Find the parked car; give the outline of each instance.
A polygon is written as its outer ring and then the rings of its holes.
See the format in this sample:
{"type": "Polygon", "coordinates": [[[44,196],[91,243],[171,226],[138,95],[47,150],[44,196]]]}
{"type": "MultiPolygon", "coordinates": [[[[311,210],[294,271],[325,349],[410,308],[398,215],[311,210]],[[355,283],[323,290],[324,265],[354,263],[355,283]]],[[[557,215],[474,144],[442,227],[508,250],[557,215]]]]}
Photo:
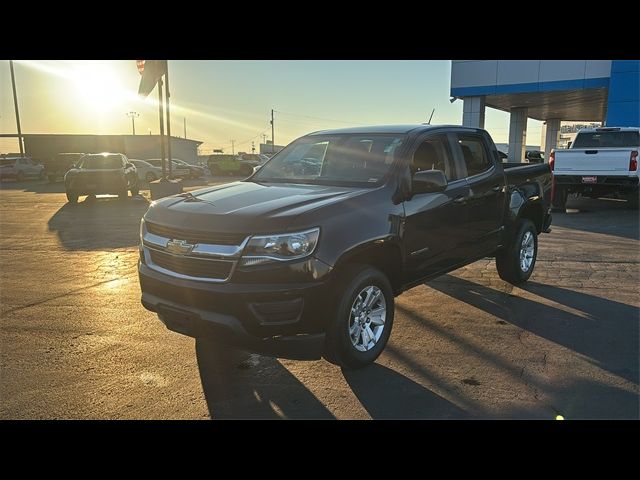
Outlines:
{"type": "Polygon", "coordinates": [[[631,208],[637,209],[639,204],[638,150],[640,152],[640,128],[603,127],[583,129],[578,132],[569,149],[557,149],[551,153],[549,162],[552,166],[555,183],[553,206],[559,209],[565,209],[568,193],[574,193],[593,198],[613,194],[621,198],[626,198],[631,208]]]}
{"type": "Polygon", "coordinates": [[[188,168],[190,172],[189,178],[196,179],[203,177],[205,174],[205,170],[201,166],[195,165],[190,164],[182,160],[176,159],[172,159],[177,164],[184,168],[188,168]]]}
{"type": "Polygon", "coordinates": [[[278,153],[254,175],[242,181],[205,188],[154,202],[142,218],[139,272],[143,306],[157,314],[169,329],[186,335],[223,340],[263,354],[299,358],[319,358],[320,354],[332,362],[348,368],[362,367],[374,361],[387,343],[394,321],[394,297],[419,284],[487,256],[495,256],[499,276],[508,283],[521,284],[531,276],[537,259],[538,235],[550,229],[551,172],[548,165],[502,166],[490,135],[482,129],[448,126],[407,125],[353,128],[318,132],[301,137],[278,153]],[[285,166],[313,155],[323,166],[313,174],[296,174],[285,166]]]}
{"type": "Polygon", "coordinates": [[[65,175],[65,191],[69,203],[77,203],[78,197],[82,195],[116,194],[123,200],[128,197],[128,190],[133,195],[139,194],[138,178],[135,166],[129,161],[125,155],[118,153],[105,153],[96,154],[85,154],[65,175]]]}
{"type": "Polygon", "coordinates": [[[58,153],[49,159],[44,161],[45,174],[51,183],[55,182],[59,179],[63,179],[66,172],[74,166],[85,153],[58,153]]]}
{"type": "Polygon", "coordinates": [[[162,171],[161,167],[153,165],[147,161],[143,160],[133,159],[128,160],[135,165],[137,173],[138,179],[141,181],[152,182],[162,177],[162,171]]]}
{"type": "Polygon", "coordinates": [[[544,152],[537,150],[528,150],[526,151],[525,152],[525,161],[528,163],[544,163],[544,152]]]}
{"type": "Polygon", "coordinates": [[[33,178],[44,179],[44,166],[35,162],[30,157],[0,157],[0,178],[13,178],[19,182],[23,181],[28,178],[33,178]]]}
{"type": "Polygon", "coordinates": [[[212,176],[228,175],[235,175],[248,176],[253,173],[253,167],[260,165],[260,161],[253,159],[243,159],[236,155],[219,154],[209,155],[208,165],[212,176]]]}
{"type": "MultiPolygon", "coordinates": [[[[190,170],[179,163],[174,159],[172,159],[172,176],[182,178],[188,178],[191,174],[190,170]]],[[[162,159],[149,159],[145,162],[147,162],[156,167],[160,168],[160,173],[162,170],[162,159]]],[[[168,162],[166,166],[167,170],[167,176],[168,174],[168,162]]]]}

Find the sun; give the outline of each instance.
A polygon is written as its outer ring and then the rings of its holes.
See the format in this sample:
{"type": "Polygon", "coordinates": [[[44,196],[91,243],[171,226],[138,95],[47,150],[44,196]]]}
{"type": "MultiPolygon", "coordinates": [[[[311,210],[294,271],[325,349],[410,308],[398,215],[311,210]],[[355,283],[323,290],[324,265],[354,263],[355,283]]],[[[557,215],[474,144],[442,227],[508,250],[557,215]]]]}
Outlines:
{"type": "Polygon", "coordinates": [[[107,65],[96,63],[93,63],[75,68],[72,77],[76,93],[79,97],[79,100],[86,106],[99,111],[104,111],[119,106],[122,102],[124,95],[124,90],[118,77],[111,68],[107,65]]]}

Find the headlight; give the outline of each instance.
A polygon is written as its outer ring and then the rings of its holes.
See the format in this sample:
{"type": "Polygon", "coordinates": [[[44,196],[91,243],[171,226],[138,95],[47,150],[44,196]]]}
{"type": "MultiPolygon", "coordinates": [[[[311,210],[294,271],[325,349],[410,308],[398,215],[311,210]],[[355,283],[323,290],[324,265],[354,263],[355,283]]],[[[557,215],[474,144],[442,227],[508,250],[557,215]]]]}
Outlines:
{"type": "Polygon", "coordinates": [[[301,232],[251,237],[244,250],[240,265],[243,266],[249,266],[258,265],[271,262],[284,261],[306,257],[312,253],[316,247],[319,236],[319,228],[313,229],[301,232]]]}

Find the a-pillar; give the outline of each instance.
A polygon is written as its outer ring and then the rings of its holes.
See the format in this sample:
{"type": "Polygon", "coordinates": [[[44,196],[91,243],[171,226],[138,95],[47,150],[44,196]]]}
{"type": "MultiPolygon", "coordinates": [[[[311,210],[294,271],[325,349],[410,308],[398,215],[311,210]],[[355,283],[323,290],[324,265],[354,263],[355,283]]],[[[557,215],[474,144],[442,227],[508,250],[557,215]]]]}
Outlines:
{"type": "Polygon", "coordinates": [[[546,128],[545,139],[544,154],[545,162],[549,162],[549,157],[551,150],[557,147],[561,124],[561,119],[546,119],[546,128]]]}
{"type": "Polygon", "coordinates": [[[526,147],[526,134],[528,109],[525,107],[519,107],[510,109],[509,143],[508,150],[508,161],[519,163],[523,161],[526,147]]]}
{"type": "Polygon", "coordinates": [[[485,96],[476,96],[472,97],[463,97],[463,118],[462,122],[463,126],[480,128],[484,128],[485,118],[485,96]]]}

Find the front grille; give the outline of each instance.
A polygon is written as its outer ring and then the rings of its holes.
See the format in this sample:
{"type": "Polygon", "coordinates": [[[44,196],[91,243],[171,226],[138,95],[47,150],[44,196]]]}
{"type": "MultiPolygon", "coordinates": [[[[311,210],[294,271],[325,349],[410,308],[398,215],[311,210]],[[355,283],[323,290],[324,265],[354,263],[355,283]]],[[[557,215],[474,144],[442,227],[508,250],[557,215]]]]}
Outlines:
{"type": "Polygon", "coordinates": [[[203,259],[191,257],[185,257],[177,256],[154,250],[149,250],[151,261],[156,265],[162,268],[184,275],[195,277],[217,279],[227,279],[230,275],[233,263],[232,261],[203,259]]]}
{"type": "Polygon", "coordinates": [[[243,234],[229,233],[217,233],[205,232],[180,228],[168,227],[157,224],[146,222],[146,228],[149,233],[171,239],[181,239],[193,244],[198,243],[225,245],[239,245],[243,242],[247,235],[243,234]]]}

